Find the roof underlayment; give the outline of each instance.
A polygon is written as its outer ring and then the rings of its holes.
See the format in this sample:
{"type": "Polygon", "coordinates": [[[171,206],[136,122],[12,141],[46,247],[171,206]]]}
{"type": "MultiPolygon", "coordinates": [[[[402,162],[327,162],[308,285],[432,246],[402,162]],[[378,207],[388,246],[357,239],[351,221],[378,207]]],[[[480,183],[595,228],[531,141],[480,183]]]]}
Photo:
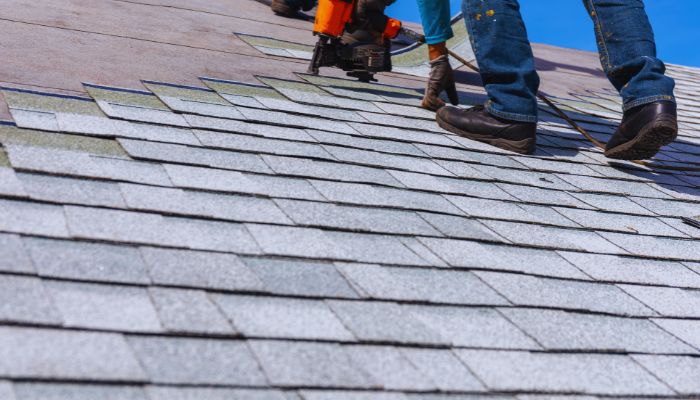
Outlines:
{"type": "MultiPolygon", "coordinates": [[[[671,398],[700,396],[700,231],[680,218],[700,219],[700,172],[653,171],[627,162],[612,162],[543,105],[535,156],[521,156],[461,138],[438,128],[433,114],[419,108],[424,80],[393,73],[380,76],[381,84],[363,84],[326,68],[319,77],[304,74],[306,63],[265,55],[233,35],[233,31],[288,40],[302,36],[304,24],[275,17],[259,3],[239,0],[234,14],[223,1],[187,2],[104,1],[105,12],[133,14],[128,32],[118,35],[106,16],[84,22],[100,33],[90,37],[78,16],[45,40],[63,40],[59,35],[78,35],[76,60],[98,60],[127,38],[134,58],[112,69],[71,69],[72,49],[50,71],[32,56],[0,44],[0,54],[21,62],[0,64],[6,115],[0,131],[0,400],[77,399],[164,400],[205,399],[326,400],[413,400],[518,399],[671,398]],[[180,22],[166,51],[193,55],[165,68],[159,58],[140,48],[158,41],[140,22],[158,16],[180,22]],[[195,57],[200,34],[211,35],[210,48],[225,35],[235,48],[215,50],[230,60],[233,73],[195,57]],[[113,47],[90,47],[106,36],[115,41],[113,47]]],[[[594,68],[595,55],[537,46],[538,62],[553,100],[599,140],[607,141],[621,116],[619,99],[594,68]],[[574,67],[556,63],[558,57],[587,59],[574,67]]],[[[681,133],[656,159],[657,164],[700,166],[700,69],[670,65],[669,74],[677,79],[681,133]]],[[[39,32],[68,11],[91,9],[93,2],[55,0],[30,23],[21,15],[4,16],[17,36],[25,24],[39,32]]],[[[479,104],[485,97],[473,75],[458,70],[462,105],[479,104]]],[[[13,0],[19,11],[32,6],[13,0]]]]}

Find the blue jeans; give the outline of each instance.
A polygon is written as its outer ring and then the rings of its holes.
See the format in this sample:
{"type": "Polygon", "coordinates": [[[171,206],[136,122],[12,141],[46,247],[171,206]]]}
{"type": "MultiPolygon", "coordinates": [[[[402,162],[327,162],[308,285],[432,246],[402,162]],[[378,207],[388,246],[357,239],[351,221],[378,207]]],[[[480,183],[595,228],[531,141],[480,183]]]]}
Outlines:
{"type": "MultiPolygon", "coordinates": [[[[517,0],[462,0],[462,8],[475,55],[481,71],[481,77],[489,98],[485,106],[491,114],[505,119],[524,122],[537,122],[537,103],[536,96],[539,86],[539,78],[534,65],[534,58],[517,0]]],[[[661,100],[675,101],[673,94],[674,80],[664,75],[666,65],[657,58],[653,32],[641,0],[582,0],[594,23],[601,64],[610,81],[619,92],[623,100],[623,110],[661,100]]],[[[447,4],[449,16],[448,0],[418,0],[426,36],[430,38],[451,37],[449,18],[445,18],[440,11],[447,4]]]]}

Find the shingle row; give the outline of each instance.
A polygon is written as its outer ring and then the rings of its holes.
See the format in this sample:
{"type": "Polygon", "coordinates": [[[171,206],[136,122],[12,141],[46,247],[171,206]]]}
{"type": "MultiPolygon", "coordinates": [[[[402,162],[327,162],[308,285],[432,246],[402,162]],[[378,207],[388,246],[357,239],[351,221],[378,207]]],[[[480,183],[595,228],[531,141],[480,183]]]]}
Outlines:
{"type": "MultiPolygon", "coordinates": [[[[492,308],[462,308],[451,306],[403,305],[389,301],[320,300],[208,293],[201,290],[113,285],[45,280],[29,276],[0,275],[1,299],[0,320],[16,323],[25,323],[126,332],[181,333],[209,334],[230,336],[240,334],[250,337],[311,340],[318,339],[345,342],[397,343],[485,348],[611,351],[663,354],[696,354],[697,350],[681,342],[659,328],[663,328],[692,344],[698,341],[694,333],[700,326],[694,322],[666,319],[646,320],[538,309],[504,308],[498,312],[492,308]]],[[[656,316],[653,312],[614,287],[590,285],[583,287],[539,280],[513,279],[502,275],[475,273],[505,296],[500,295],[468,273],[431,275],[427,273],[403,275],[394,271],[379,271],[378,267],[341,265],[341,272],[350,279],[350,286],[337,276],[327,275],[326,280],[343,293],[332,293],[328,296],[354,298],[358,296],[378,299],[476,306],[528,306],[575,309],[644,316],[656,316]]],[[[667,289],[678,293],[663,293],[677,298],[676,309],[662,309],[660,305],[642,297],[643,301],[659,310],[661,315],[695,317],[700,291],[693,292],[667,289]]],[[[248,279],[259,285],[246,288],[242,276],[236,283],[240,288],[257,291],[265,290],[265,272],[259,273],[257,265],[248,279]]],[[[651,289],[626,285],[624,289],[639,297],[651,289]]],[[[303,287],[290,295],[308,296],[303,287]]],[[[295,268],[281,265],[272,268],[295,268]]]]}

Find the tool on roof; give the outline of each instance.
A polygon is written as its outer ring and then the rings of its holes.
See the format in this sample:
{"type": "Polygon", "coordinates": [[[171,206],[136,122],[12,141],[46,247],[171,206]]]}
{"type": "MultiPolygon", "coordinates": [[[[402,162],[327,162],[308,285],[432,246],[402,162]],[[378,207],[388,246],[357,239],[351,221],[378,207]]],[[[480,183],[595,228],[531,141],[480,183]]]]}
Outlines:
{"type": "Polygon", "coordinates": [[[320,67],[337,67],[347,72],[348,76],[354,77],[364,82],[376,81],[374,74],[392,69],[390,52],[392,39],[403,33],[412,38],[420,35],[402,27],[401,21],[384,16],[384,9],[395,0],[319,0],[313,28],[314,35],[318,35],[319,39],[315,47],[308,72],[314,75],[318,75],[320,67]]]}

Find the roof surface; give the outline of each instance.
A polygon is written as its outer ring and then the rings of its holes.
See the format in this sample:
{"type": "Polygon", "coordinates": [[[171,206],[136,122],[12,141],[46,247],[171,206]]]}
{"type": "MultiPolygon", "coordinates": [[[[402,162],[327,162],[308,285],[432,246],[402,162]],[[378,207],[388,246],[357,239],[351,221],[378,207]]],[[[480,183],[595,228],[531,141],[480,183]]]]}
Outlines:
{"type": "MultiPolygon", "coordinates": [[[[304,60],[261,53],[233,31],[293,42],[290,48],[314,43],[306,21],[279,18],[254,1],[79,0],[35,2],[12,0],[0,12],[0,80],[3,84],[0,135],[0,400],[74,399],[167,400],[194,399],[359,400],[514,399],[623,397],[700,397],[700,230],[680,220],[700,216],[700,173],[653,171],[625,162],[613,163],[543,105],[536,156],[519,156],[441,131],[431,113],[419,108],[424,78],[393,73],[380,76],[381,84],[361,85],[328,68],[322,77],[306,76],[304,60]]],[[[607,141],[621,115],[619,101],[602,76],[594,54],[537,45],[535,49],[545,92],[600,140],[607,141]]],[[[681,130],[679,140],[659,153],[656,163],[700,166],[700,131],[698,127],[700,70],[671,65],[668,72],[677,79],[681,130]]],[[[485,98],[476,75],[458,70],[463,105],[477,104],[485,98]]]]}

